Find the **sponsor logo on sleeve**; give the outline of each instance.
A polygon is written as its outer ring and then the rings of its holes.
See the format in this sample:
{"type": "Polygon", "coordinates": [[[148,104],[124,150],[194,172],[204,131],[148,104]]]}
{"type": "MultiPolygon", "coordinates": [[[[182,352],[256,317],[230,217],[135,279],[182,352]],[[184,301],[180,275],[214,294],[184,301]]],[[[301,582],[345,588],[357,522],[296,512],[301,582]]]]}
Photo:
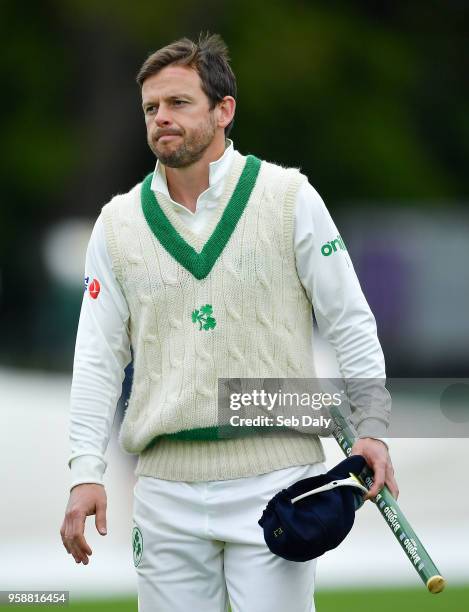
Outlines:
{"type": "Polygon", "coordinates": [[[88,292],[91,298],[96,299],[98,296],[100,292],[101,288],[100,282],[96,279],[92,279],[90,283],[90,277],[88,276],[86,277],[85,278],[85,291],[89,291],[88,292]]]}
{"type": "Polygon", "coordinates": [[[323,256],[327,257],[333,254],[339,249],[345,251],[347,250],[342,238],[338,234],[337,238],[326,243],[321,247],[321,252],[323,256]]]}

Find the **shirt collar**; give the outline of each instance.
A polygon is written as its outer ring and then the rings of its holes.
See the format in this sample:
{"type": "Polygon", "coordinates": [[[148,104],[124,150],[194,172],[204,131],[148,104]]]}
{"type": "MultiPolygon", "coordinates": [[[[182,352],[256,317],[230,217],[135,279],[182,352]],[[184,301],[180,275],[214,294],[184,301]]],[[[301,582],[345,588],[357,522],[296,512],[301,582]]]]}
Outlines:
{"type": "MultiPolygon", "coordinates": [[[[209,164],[209,189],[223,179],[229,170],[233,159],[234,151],[233,141],[227,138],[225,140],[225,150],[222,156],[217,160],[209,164]]],[[[159,192],[170,198],[169,191],[167,185],[165,169],[164,165],[157,160],[151,184],[151,190],[154,192],[159,192]]]]}

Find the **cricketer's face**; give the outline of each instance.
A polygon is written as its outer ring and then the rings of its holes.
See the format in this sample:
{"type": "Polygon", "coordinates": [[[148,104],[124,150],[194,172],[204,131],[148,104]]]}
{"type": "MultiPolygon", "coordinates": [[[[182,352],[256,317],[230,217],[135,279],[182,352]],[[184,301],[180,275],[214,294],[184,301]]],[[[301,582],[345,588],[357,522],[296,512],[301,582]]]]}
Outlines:
{"type": "Polygon", "coordinates": [[[199,160],[215,137],[217,127],[216,108],[210,110],[208,98],[202,89],[200,77],[194,69],[184,66],[170,65],[145,80],[142,86],[142,103],[146,124],[148,144],[155,155],[164,165],[175,168],[188,166],[199,160]]]}

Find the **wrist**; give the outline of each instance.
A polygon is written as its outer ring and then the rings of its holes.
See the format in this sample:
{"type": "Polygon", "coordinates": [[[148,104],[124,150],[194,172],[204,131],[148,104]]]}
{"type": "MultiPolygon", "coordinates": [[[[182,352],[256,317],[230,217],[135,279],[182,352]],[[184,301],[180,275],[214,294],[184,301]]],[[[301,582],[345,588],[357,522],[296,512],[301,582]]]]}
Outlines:
{"type": "Polygon", "coordinates": [[[106,467],[106,463],[101,459],[94,455],[81,455],[74,458],[70,461],[71,479],[70,490],[75,487],[81,484],[96,484],[104,486],[103,477],[106,467]]]}
{"type": "Polygon", "coordinates": [[[376,439],[384,441],[387,430],[387,425],[383,420],[372,417],[367,418],[362,420],[356,427],[358,434],[358,438],[369,438],[376,439]]]}
{"type": "Polygon", "coordinates": [[[375,437],[364,437],[366,438],[361,438],[359,439],[364,439],[375,440],[381,442],[385,446],[388,451],[389,449],[389,447],[387,442],[387,438],[375,437]]]}

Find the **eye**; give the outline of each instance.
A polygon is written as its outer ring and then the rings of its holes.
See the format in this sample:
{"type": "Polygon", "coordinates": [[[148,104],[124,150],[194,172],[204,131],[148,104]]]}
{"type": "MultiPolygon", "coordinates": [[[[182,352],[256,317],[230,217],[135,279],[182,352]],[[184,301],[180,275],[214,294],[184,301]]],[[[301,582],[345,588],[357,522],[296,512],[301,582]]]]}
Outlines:
{"type": "Polygon", "coordinates": [[[181,100],[174,100],[173,103],[174,105],[179,106],[187,103],[185,102],[187,101],[181,100]]]}
{"type": "Polygon", "coordinates": [[[156,110],[156,106],[154,105],[149,105],[145,107],[144,112],[146,115],[149,114],[153,114],[156,110]]]}

